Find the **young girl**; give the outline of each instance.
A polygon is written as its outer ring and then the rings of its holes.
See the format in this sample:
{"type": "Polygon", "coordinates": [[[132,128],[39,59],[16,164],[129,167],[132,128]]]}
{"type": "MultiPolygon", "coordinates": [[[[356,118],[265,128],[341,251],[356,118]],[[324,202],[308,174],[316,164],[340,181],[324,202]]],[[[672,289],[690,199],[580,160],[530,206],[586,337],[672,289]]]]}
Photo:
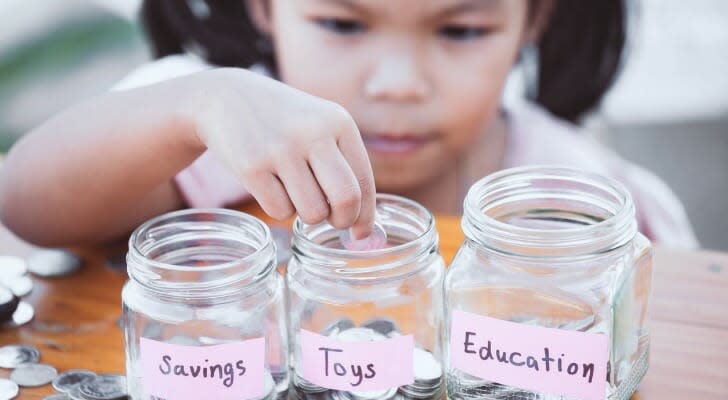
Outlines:
{"type": "Polygon", "coordinates": [[[622,1],[542,0],[188,0],[147,0],[141,14],[158,60],[136,71],[110,93],[71,108],[29,133],[11,150],[1,170],[0,209],[3,223],[27,240],[44,245],[65,245],[115,239],[156,214],[185,206],[208,207],[229,205],[252,197],[274,218],[284,219],[296,213],[308,224],[327,220],[340,229],[351,227],[357,239],[369,234],[373,222],[375,190],[400,194],[422,203],[435,212],[458,214],[467,188],[478,179],[501,168],[534,163],[567,164],[611,176],[625,183],[635,197],[641,230],[657,242],[692,247],[697,244],[679,201],[660,180],[586,138],[572,122],[595,106],[616,77],[624,42],[625,10],[622,1]],[[532,101],[503,110],[501,98],[505,83],[523,48],[538,48],[538,85],[532,101]]]}

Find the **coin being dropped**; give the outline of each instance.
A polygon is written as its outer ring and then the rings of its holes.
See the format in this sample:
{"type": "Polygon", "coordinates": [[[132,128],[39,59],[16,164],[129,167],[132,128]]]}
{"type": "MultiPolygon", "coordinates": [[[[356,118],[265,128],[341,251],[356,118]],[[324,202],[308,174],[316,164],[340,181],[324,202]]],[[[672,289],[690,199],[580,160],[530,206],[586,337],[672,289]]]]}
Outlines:
{"type": "Polygon", "coordinates": [[[13,314],[17,308],[20,300],[10,289],[0,284],[0,323],[11,320],[13,314]]]}
{"type": "Polygon", "coordinates": [[[53,367],[47,364],[31,363],[26,363],[18,366],[10,375],[10,379],[17,383],[19,386],[26,387],[33,387],[42,386],[52,382],[57,375],[57,370],[53,367]]]}
{"type": "Polygon", "coordinates": [[[40,353],[36,347],[24,345],[9,345],[0,347],[0,368],[13,369],[25,363],[36,363],[40,358],[40,353]]]}
{"type": "Polygon", "coordinates": [[[24,301],[20,301],[17,308],[13,314],[12,319],[9,324],[11,326],[17,327],[25,324],[32,320],[34,316],[34,310],[32,306],[28,303],[24,301]]]}
{"type": "MultiPolygon", "coordinates": [[[[110,374],[106,374],[102,375],[99,375],[88,381],[82,383],[78,388],[78,393],[82,398],[90,400],[113,400],[126,398],[127,394],[126,380],[123,376],[110,374]]],[[[75,389],[72,393],[76,393],[75,389]]]]}
{"type": "Polygon", "coordinates": [[[87,370],[69,370],[60,374],[53,380],[52,385],[57,392],[68,393],[77,386],[96,377],[94,372],[87,370]]]}
{"type": "Polygon", "coordinates": [[[81,260],[74,254],[64,250],[56,249],[44,249],[35,252],[26,258],[29,271],[37,276],[46,277],[55,277],[68,275],[76,271],[81,265],[81,260]]]}
{"type": "Polygon", "coordinates": [[[24,275],[28,270],[26,262],[23,258],[14,256],[0,256],[0,280],[7,277],[11,277],[24,275]]]}
{"type": "Polygon", "coordinates": [[[5,399],[9,400],[14,398],[18,395],[19,391],[19,386],[14,382],[10,380],[0,378],[0,399],[6,400],[5,399]]]}
{"type": "Polygon", "coordinates": [[[385,230],[379,223],[375,223],[371,234],[365,238],[357,240],[353,238],[350,229],[340,231],[340,241],[342,245],[346,250],[355,251],[368,251],[381,249],[385,247],[387,243],[387,236],[385,230]]]}

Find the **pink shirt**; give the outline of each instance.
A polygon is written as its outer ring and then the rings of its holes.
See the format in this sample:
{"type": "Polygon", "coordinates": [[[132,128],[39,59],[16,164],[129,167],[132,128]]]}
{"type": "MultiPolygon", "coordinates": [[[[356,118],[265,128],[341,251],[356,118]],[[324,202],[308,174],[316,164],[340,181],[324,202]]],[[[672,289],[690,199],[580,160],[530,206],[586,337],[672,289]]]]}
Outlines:
{"type": "MultiPolygon", "coordinates": [[[[640,230],[655,242],[671,246],[693,248],[699,246],[682,205],[668,186],[652,173],[619,157],[616,153],[600,144],[583,132],[580,127],[554,117],[538,105],[525,101],[507,108],[509,128],[504,168],[533,164],[558,164],[571,166],[605,175],[621,182],[628,188],[634,198],[640,230]]],[[[190,207],[221,207],[249,199],[249,195],[234,175],[227,169],[209,152],[205,153],[175,177],[179,189],[190,207]]],[[[202,60],[191,55],[176,55],[157,60],[139,68],[115,86],[113,90],[123,90],[142,86],[212,68],[202,60]]],[[[253,67],[257,72],[266,73],[263,68],[253,67]]]]}

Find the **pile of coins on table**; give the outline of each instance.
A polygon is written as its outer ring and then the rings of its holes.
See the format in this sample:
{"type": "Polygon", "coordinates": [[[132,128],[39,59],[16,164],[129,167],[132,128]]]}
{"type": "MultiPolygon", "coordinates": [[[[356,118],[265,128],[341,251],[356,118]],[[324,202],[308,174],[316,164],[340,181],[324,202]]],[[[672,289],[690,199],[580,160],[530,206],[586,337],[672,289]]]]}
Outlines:
{"type": "Polygon", "coordinates": [[[23,325],[32,320],[34,316],[34,308],[22,299],[32,291],[34,285],[30,274],[44,278],[69,275],[77,270],[81,264],[81,260],[73,254],[63,250],[45,249],[31,254],[27,259],[14,256],[0,256],[0,325],[7,327],[15,327],[23,325]]]}
{"type": "MultiPolygon", "coordinates": [[[[293,398],[303,400],[376,400],[435,399],[444,398],[444,392],[441,388],[443,371],[440,363],[434,355],[420,346],[415,345],[413,356],[414,360],[414,383],[407,385],[383,390],[365,391],[348,391],[332,390],[318,386],[297,375],[293,376],[293,398]]],[[[362,324],[358,327],[349,318],[342,318],[332,323],[322,330],[320,334],[345,341],[371,341],[380,340],[397,336],[401,334],[393,321],[384,318],[371,320],[362,324]]]]}
{"type": "Polygon", "coordinates": [[[57,393],[46,397],[45,399],[54,400],[116,400],[127,399],[126,379],[122,375],[106,374],[98,375],[92,371],[84,370],[70,370],[59,374],[55,368],[47,364],[39,363],[40,353],[36,347],[23,345],[7,345],[0,348],[0,368],[11,369],[10,379],[0,379],[0,399],[13,399],[18,395],[20,387],[38,387],[50,384],[57,393]]]}

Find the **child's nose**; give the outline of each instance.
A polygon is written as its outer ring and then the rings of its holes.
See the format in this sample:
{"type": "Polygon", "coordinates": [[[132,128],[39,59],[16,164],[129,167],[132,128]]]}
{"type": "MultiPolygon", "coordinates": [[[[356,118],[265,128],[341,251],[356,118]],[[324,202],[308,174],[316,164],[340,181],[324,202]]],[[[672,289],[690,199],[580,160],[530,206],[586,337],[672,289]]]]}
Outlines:
{"type": "Polygon", "coordinates": [[[409,55],[401,53],[395,53],[380,58],[376,61],[371,74],[366,81],[365,92],[368,97],[377,100],[408,102],[421,102],[430,94],[430,87],[427,79],[415,58],[409,55]]]}

